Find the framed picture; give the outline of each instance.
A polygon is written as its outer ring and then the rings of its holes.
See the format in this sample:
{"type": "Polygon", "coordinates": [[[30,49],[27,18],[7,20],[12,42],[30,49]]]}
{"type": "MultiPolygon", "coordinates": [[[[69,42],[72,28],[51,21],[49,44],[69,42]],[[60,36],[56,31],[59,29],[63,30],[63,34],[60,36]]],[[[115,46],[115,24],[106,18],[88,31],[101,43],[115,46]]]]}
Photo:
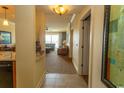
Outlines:
{"type": "Polygon", "coordinates": [[[114,5],[110,6],[105,6],[105,14],[104,29],[103,48],[102,65],[102,80],[105,84],[106,86],[111,87],[124,87],[124,5],[114,5]]]}
{"type": "Polygon", "coordinates": [[[0,44],[11,44],[11,32],[4,31],[0,31],[0,44]]]}

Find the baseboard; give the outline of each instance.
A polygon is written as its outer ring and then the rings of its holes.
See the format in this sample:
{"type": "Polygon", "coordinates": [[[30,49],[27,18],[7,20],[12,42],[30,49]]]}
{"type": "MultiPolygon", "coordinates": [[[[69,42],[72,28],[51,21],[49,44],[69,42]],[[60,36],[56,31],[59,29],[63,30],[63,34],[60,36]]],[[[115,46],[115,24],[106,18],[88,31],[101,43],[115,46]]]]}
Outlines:
{"type": "Polygon", "coordinates": [[[73,59],[72,61],[74,66],[78,75],[82,75],[82,71],[80,71],[81,67],[80,69],[75,63],[76,63],[73,59]]]}
{"type": "Polygon", "coordinates": [[[78,72],[78,69],[73,59],[72,62],[77,72],[78,72]]]}
{"type": "Polygon", "coordinates": [[[72,58],[70,57],[69,56],[69,61],[73,62],[72,61],[72,58]]]}
{"type": "Polygon", "coordinates": [[[46,72],[44,72],[42,76],[41,77],[41,78],[36,86],[36,88],[41,88],[41,85],[42,87],[45,79],[45,76],[46,72]]]}

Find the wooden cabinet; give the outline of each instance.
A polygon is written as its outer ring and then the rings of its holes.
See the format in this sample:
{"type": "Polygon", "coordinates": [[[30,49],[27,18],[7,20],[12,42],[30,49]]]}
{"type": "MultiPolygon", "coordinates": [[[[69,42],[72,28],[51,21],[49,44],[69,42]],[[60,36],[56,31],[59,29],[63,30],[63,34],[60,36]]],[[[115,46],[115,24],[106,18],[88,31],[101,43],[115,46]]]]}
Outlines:
{"type": "Polygon", "coordinates": [[[13,61],[13,88],[16,88],[16,63],[17,62],[13,61]]]}
{"type": "Polygon", "coordinates": [[[16,63],[15,56],[15,52],[7,51],[0,51],[0,75],[1,75],[0,79],[1,83],[0,81],[0,87],[6,87],[10,88],[11,87],[16,88],[16,63]],[[8,81],[9,79],[9,83],[8,81]]]}
{"type": "Polygon", "coordinates": [[[5,60],[7,61],[1,61],[0,59],[0,88],[15,88],[16,86],[16,62],[12,60],[7,60],[9,61],[5,60]]]}

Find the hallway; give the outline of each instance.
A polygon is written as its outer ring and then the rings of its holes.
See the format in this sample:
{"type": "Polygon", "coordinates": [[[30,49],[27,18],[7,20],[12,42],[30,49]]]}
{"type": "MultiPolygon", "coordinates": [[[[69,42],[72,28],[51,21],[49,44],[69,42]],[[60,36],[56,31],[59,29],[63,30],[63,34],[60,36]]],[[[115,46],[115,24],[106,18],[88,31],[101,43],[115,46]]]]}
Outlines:
{"type": "Polygon", "coordinates": [[[87,80],[85,76],[80,76],[76,74],[76,71],[71,60],[66,56],[61,56],[56,54],[58,53],[56,51],[52,51],[46,55],[46,64],[47,72],[44,82],[43,86],[40,87],[45,88],[87,88],[87,80]]]}
{"type": "MultiPolygon", "coordinates": [[[[16,16],[10,20],[8,16],[8,21],[12,21],[9,25],[5,27],[2,24],[4,22],[5,18],[1,16],[1,33],[1,41],[0,47],[3,54],[1,54],[1,62],[11,63],[11,65],[5,64],[7,65],[1,64],[1,68],[6,67],[12,71],[5,70],[5,74],[11,73],[11,86],[14,88],[37,88],[42,87],[47,88],[51,87],[58,88],[78,88],[82,87],[83,88],[87,87],[91,88],[96,87],[107,87],[103,79],[110,79],[110,64],[107,68],[107,64],[104,64],[104,61],[111,63],[112,67],[116,65],[115,63],[119,61],[120,62],[122,57],[121,52],[117,47],[123,48],[123,45],[115,41],[121,39],[122,34],[117,32],[120,32],[120,26],[116,25],[121,22],[120,19],[122,16],[120,15],[117,20],[112,20],[112,28],[109,35],[113,37],[107,40],[110,40],[112,45],[117,51],[115,52],[112,49],[112,61],[111,58],[104,59],[105,55],[102,54],[108,49],[103,47],[103,43],[105,39],[103,39],[104,35],[104,29],[105,19],[104,21],[105,7],[107,6],[103,6],[77,5],[31,5],[17,6],[13,5],[12,11],[14,12],[11,14],[16,16]],[[60,9],[64,8],[68,10],[65,14],[61,15],[54,12],[54,10],[56,7],[60,9]],[[88,30],[84,25],[90,24],[86,20],[90,14],[91,15],[90,26],[87,26],[88,30]],[[88,51],[84,51],[87,42],[88,44],[89,42],[88,51]],[[90,33],[89,39],[85,38],[86,37],[85,32],[90,33]],[[51,51],[57,49],[55,48],[59,48],[60,52],[57,52],[61,55],[58,55],[56,51],[51,51]],[[113,45],[114,41],[116,44],[116,46],[113,45]],[[109,71],[107,72],[106,68],[109,69],[109,71]],[[7,27],[9,29],[3,29],[7,27]],[[117,36],[115,34],[118,36],[114,38],[113,36],[117,36]],[[48,37],[46,40],[46,34],[48,37]],[[60,56],[62,55],[68,55],[66,56],[60,56]],[[116,59],[116,56],[120,58],[116,59]],[[109,75],[106,78],[105,75],[109,75]],[[113,51],[115,54],[113,56],[113,51]],[[84,60],[86,58],[89,60],[84,60]],[[119,31],[116,29],[119,28],[119,31]],[[86,40],[86,42],[83,41],[86,40]],[[116,53],[117,52],[117,56],[116,53]]],[[[116,70],[119,71],[119,81],[123,71],[122,67],[116,70]]],[[[117,11],[124,10],[124,6],[118,6],[117,11]]],[[[1,5],[1,14],[4,15],[4,10],[1,5]]],[[[6,84],[10,84],[9,83],[6,79],[6,84]]],[[[7,12],[11,11],[10,7],[7,12]]],[[[9,7],[8,4],[4,6],[9,7]]],[[[112,77],[114,78],[114,72],[112,77]]],[[[7,78],[3,78],[3,82],[4,80],[7,78]]],[[[117,87],[121,87],[118,84],[117,87]]],[[[8,15],[12,16],[9,13],[8,15]]],[[[119,83],[122,84],[122,82],[119,83]]],[[[116,10],[115,12],[116,15],[116,10]]],[[[109,51],[108,52],[109,55],[109,51]]]]}
{"type": "Polygon", "coordinates": [[[66,56],[61,56],[57,54],[57,51],[52,51],[46,55],[46,65],[47,73],[53,73],[68,74],[75,74],[76,72],[75,68],[74,68],[73,64],[70,59],[66,56]]]}

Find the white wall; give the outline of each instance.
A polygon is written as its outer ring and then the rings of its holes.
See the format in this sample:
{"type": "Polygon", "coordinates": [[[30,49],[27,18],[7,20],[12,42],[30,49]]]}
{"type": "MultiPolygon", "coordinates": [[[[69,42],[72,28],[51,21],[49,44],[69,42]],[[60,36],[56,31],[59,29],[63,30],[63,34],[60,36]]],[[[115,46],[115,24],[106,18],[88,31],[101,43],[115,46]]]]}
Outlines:
{"type": "Polygon", "coordinates": [[[87,13],[87,12],[91,11],[91,25],[90,46],[90,56],[89,61],[90,67],[89,72],[90,70],[89,75],[89,87],[104,87],[106,86],[102,83],[101,78],[101,72],[102,56],[102,44],[103,32],[104,16],[104,6],[85,6],[82,10],[82,12],[78,15],[77,15],[72,24],[72,28],[74,29],[74,36],[73,53],[73,62],[76,69],[79,75],[80,74],[82,73],[81,62],[82,61],[81,58],[81,52],[79,51],[83,51],[81,49],[81,38],[78,37],[81,37],[81,21],[80,21],[87,13]]]}
{"type": "Polygon", "coordinates": [[[70,59],[72,57],[71,52],[71,38],[70,40],[71,36],[71,33],[70,30],[71,32],[70,27],[70,23],[68,23],[68,25],[66,29],[66,42],[68,46],[69,50],[69,54],[68,55],[70,59]]]}
{"type": "Polygon", "coordinates": [[[9,20],[9,25],[8,26],[4,26],[3,23],[4,20],[2,19],[0,19],[0,31],[4,31],[11,32],[12,40],[12,44],[15,44],[15,23],[14,22],[10,22],[9,20]]]}
{"type": "Polygon", "coordinates": [[[35,86],[38,87],[42,85],[44,80],[46,70],[45,67],[45,58],[46,60],[45,56],[46,58],[45,54],[45,24],[46,20],[45,15],[43,11],[43,9],[42,11],[40,7],[40,9],[36,7],[35,10],[36,8],[35,14],[36,12],[36,40],[39,40],[41,44],[42,51],[44,51],[42,54],[43,55],[38,55],[36,56],[35,69],[35,86]]]}
{"type": "Polygon", "coordinates": [[[24,88],[35,87],[34,80],[35,63],[36,59],[35,46],[35,6],[16,6],[16,35],[16,63],[17,85],[18,88],[24,88]]]}
{"type": "Polygon", "coordinates": [[[29,6],[25,5],[27,6],[16,6],[16,41],[17,39],[16,48],[16,63],[17,81],[17,87],[22,88],[33,88],[38,87],[43,84],[44,79],[45,75],[45,39],[44,41],[45,37],[45,15],[34,6],[29,6]],[[42,50],[44,50],[43,54],[41,55],[36,55],[36,40],[40,40],[41,44],[42,50]]]}
{"type": "Polygon", "coordinates": [[[92,41],[90,48],[90,61],[91,67],[90,72],[91,70],[91,77],[90,75],[91,79],[91,83],[90,86],[93,87],[106,87],[101,80],[101,73],[102,57],[102,48],[103,34],[104,18],[104,6],[92,6],[91,11],[91,36],[92,34],[91,39],[92,39],[91,43],[92,41]]]}

